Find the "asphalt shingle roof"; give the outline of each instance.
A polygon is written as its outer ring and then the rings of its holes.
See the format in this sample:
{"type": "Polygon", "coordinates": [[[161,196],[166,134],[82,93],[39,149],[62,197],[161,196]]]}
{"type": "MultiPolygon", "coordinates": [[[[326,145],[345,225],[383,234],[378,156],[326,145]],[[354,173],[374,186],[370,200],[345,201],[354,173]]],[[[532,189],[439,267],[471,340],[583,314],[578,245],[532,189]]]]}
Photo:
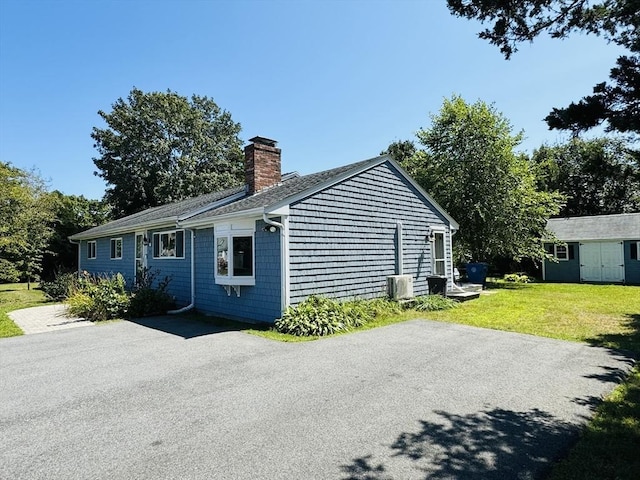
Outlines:
{"type": "Polygon", "coordinates": [[[550,219],[547,224],[547,228],[556,235],[559,240],[568,241],[597,240],[605,240],[640,239],[640,213],[631,213],[627,214],[601,215],[595,216],[573,217],[550,219]]]}
{"type": "Polygon", "coordinates": [[[175,222],[181,217],[188,216],[189,221],[196,221],[215,217],[221,215],[236,213],[257,208],[271,206],[282,202],[289,198],[307,191],[312,191],[323,184],[343,175],[348,175],[351,171],[356,172],[379,163],[382,159],[379,157],[304,176],[285,175],[281,183],[252,195],[247,195],[229,203],[189,217],[189,213],[195,213],[210,205],[242,192],[246,190],[244,186],[235,187],[161,206],[151,208],[85,231],[69,237],[75,239],[95,238],[111,234],[116,231],[133,230],[139,226],[165,221],[169,223],[175,222]]]}
{"type": "Polygon", "coordinates": [[[246,188],[243,186],[238,186],[191,198],[165,205],[150,208],[142,211],[107,223],[82,232],[71,237],[72,239],[78,235],[84,237],[91,236],[98,237],[104,234],[108,234],[114,231],[130,228],[132,229],[141,224],[147,224],[159,221],[166,220],[175,222],[178,218],[190,212],[194,212],[206,206],[238,193],[242,192],[246,188]]]}
{"type": "Polygon", "coordinates": [[[189,218],[189,221],[195,221],[227,214],[234,213],[261,207],[266,207],[277,204],[284,201],[289,198],[319,186],[332,179],[352,171],[357,171],[368,165],[373,165],[380,162],[378,157],[373,159],[367,160],[321,172],[293,178],[285,181],[279,184],[234,202],[200,214],[189,218]]]}

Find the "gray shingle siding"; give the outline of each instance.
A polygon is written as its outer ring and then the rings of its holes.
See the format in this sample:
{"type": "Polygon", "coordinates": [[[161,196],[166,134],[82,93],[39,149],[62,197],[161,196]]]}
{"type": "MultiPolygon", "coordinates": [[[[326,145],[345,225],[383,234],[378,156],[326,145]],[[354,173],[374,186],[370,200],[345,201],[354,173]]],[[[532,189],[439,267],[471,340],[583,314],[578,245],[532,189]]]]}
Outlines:
{"type": "Polygon", "coordinates": [[[426,277],[431,274],[431,245],[425,241],[428,225],[448,225],[445,220],[389,163],[384,163],[290,206],[290,302],[293,306],[312,294],[316,294],[339,298],[371,298],[384,296],[386,292],[386,277],[396,273],[396,222],[401,221],[403,225],[404,273],[414,276],[414,292],[419,295],[427,293],[426,277]]]}

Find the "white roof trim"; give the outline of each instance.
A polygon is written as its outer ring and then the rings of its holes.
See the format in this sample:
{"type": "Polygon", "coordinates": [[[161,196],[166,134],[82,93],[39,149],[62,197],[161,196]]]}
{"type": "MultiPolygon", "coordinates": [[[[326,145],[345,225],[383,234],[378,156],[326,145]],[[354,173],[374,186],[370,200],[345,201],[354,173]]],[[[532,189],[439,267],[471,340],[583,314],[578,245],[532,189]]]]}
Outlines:
{"type": "Polygon", "coordinates": [[[437,211],[441,214],[450,222],[450,226],[452,230],[459,230],[459,225],[437,202],[414,180],[393,158],[389,157],[390,162],[402,175],[428,202],[432,204],[437,211]]]}
{"type": "Polygon", "coordinates": [[[255,218],[253,217],[262,218],[262,215],[265,211],[264,206],[251,209],[239,211],[196,220],[186,220],[181,222],[177,222],[177,226],[185,228],[206,228],[211,227],[216,223],[230,219],[245,218],[255,218]]]}
{"type": "Polygon", "coordinates": [[[100,232],[91,234],[86,234],[82,232],[68,237],[71,240],[88,240],[106,237],[119,234],[134,233],[134,231],[152,229],[167,226],[174,226],[176,222],[177,217],[169,217],[141,223],[133,225],[110,228],[100,232]]]}
{"type": "Polygon", "coordinates": [[[381,156],[372,158],[370,163],[364,165],[355,170],[349,170],[326,181],[272,205],[265,207],[265,211],[273,211],[296,202],[343,181],[380,165],[384,163],[389,162],[400,174],[407,181],[444,217],[449,221],[452,230],[458,230],[459,226],[457,222],[418,184],[408,174],[390,155],[386,154],[381,156]]]}

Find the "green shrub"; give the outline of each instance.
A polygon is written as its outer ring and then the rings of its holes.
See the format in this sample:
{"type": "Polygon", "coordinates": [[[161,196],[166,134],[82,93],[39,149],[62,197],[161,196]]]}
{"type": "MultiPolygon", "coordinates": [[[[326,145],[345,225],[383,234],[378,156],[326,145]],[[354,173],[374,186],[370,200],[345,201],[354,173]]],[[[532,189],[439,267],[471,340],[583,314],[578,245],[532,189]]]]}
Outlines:
{"type": "Polygon", "coordinates": [[[407,305],[411,308],[420,311],[433,311],[455,308],[459,305],[454,300],[438,295],[427,295],[423,296],[417,297],[412,302],[407,305]]]}
{"type": "Polygon", "coordinates": [[[93,276],[85,273],[78,279],[78,284],[67,300],[70,314],[93,321],[102,321],[117,318],[122,318],[127,312],[129,305],[129,296],[125,289],[125,278],[120,274],[109,276],[93,276]]]}
{"type": "Polygon", "coordinates": [[[365,300],[359,299],[343,302],[317,296],[311,296],[303,302],[294,307],[289,307],[280,319],[276,321],[275,326],[277,331],[298,336],[323,336],[345,331],[364,325],[379,316],[402,312],[397,303],[386,299],[365,300]]]}
{"type": "Polygon", "coordinates": [[[526,274],[510,273],[512,274],[508,274],[504,275],[504,281],[514,283],[531,283],[532,279],[528,276],[526,274]]]}
{"type": "Polygon", "coordinates": [[[78,286],[78,275],[74,272],[56,272],[54,280],[50,281],[44,281],[40,283],[40,288],[45,294],[47,298],[56,301],[62,301],[67,299],[78,286]]]}
{"type": "Polygon", "coordinates": [[[166,291],[170,282],[171,278],[167,276],[161,281],[156,282],[156,279],[159,274],[159,270],[152,271],[149,269],[145,269],[141,272],[137,285],[132,293],[128,313],[129,318],[137,318],[157,314],[164,314],[175,306],[175,302],[172,296],[166,291]]]}

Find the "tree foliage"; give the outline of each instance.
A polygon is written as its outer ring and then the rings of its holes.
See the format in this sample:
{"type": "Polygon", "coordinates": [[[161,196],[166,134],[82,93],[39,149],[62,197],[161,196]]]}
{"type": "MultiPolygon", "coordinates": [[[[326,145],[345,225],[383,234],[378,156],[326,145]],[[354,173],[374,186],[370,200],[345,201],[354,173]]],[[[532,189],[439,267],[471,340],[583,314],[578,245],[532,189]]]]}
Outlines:
{"type": "Polygon", "coordinates": [[[592,140],[574,139],[564,144],[551,146],[544,145],[533,153],[532,159],[536,167],[539,187],[546,191],[560,191],[567,197],[566,205],[560,211],[561,216],[576,216],[640,212],[640,165],[634,154],[622,140],[617,140],[601,138],[592,140]]]}
{"type": "Polygon", "coordinates": [[[54,209],[51,195],[47,191],[45,183],[36,172],[21,170],[8,163],[0,162],[0,281],[15,282],[25,278],[28,282],[41,271],[43,255],[53,231],[54,209]]]}
{"type": "Polygon", "coordinates": [[[640,21],[640,0],[448,0],[449,9],[455,15],[494,24],[480,32],[478,36],[497,46],[507,59],[517,50],[517,45],[522,42],[530,42],[543,33],[549,34],[553,38],[564,38],[577,31],[602,36],[605,40],[619,45],[629,50],[632,54],[620,56],[610,74],[611,83],[603,82],[594,87],[592,94],[565,108],[555,108],[545,119],[550,128],[569,130],[578,133],[605,122],[608,130],[635,134],[640,133],[640,21]]]}
{"type": "Polygon", "coordinates": [[[115,217],[119,217],[151,207],[198,195],[240,183],[242,175],[242,156],[239,124],[233,121],[229,112],[221,110],[213,100],[205,96],[194,95],[189,99],[171,91],[146,93],[134,87],[126,99],[119,98],[112,106],[112,112],[98,111],[108,128],[93,128],[92,136],[100,156],[92,159],[99,171],[95,173],[108,183],[105,200],[113,206],[115,217]]]}
{"type": "Polygon", "coordinates": [[[66,195],[56,190],[51,193],[55,214],[55,220],[49,244],[43,259],[43,269],[42,274],[43,278],[52,279],[57,272],[75,270],[77,266],[77,247],[69,242],[68,237],[81,231],[106,223],[110,219],[111,209],[104,201],[87,199],[83,196],[66,195]]]}
{"type": "Polygon", "coordinates": [[[398,160],[433,197],[460,225],[460,230],[454,237],[457,260],[490,261],[499,256],[517,260],[524,258],[540,259],[546,256],[539,240],[545,230],[547,219],[558,212],[562,199],[560,194],[538,191],[534,171],[526,157],[515,152],[515,147],[521,142],[522,134],[514,134],[508,120],[493,107],[481,101],[469,105],[460,97],[455,96],[445,101],[439,113],[432,116],[432,126],[419,130],[416,137],[425,148],[411,157],[398,160]]]}

